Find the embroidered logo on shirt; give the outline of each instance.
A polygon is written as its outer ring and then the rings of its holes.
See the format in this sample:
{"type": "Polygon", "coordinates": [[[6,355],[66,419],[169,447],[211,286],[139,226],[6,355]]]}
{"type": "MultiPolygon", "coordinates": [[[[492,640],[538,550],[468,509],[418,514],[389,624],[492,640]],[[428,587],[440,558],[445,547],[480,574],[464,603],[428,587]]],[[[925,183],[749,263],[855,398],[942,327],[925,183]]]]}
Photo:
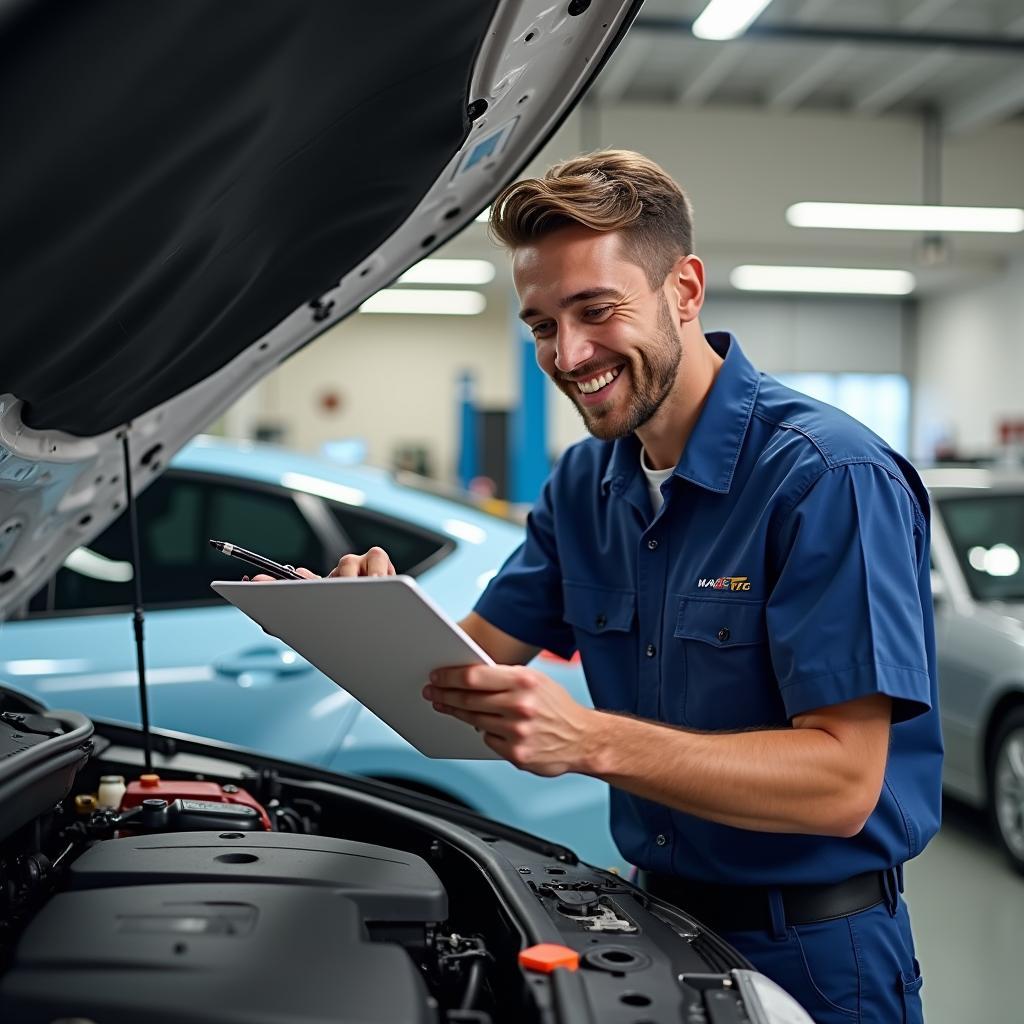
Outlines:
{"type": "Polygon", "coordinates": [[[748,577],[744,576],[742,577],[727,577],[702,579],[698,579],[697,584],[697,588],[709,588],[718,590],[741,591],[747,591],[751,590],[751,583],[748,577]]]}

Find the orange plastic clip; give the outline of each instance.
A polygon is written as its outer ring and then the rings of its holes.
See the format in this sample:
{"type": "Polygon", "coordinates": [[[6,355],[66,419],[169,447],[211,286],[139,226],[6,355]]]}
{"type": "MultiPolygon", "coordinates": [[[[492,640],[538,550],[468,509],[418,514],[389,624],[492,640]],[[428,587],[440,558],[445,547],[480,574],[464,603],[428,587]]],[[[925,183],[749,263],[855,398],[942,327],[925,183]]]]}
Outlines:
{"type": "Polygon", "coordinates": [[[518,958],[520,966],[526,969],[542,973],[550,973],[557,968],[563,968],[574,971],[578,969],[580,956],[578,952],[568,947],[550,943],[543,943],[521,950],[518,958]]]}

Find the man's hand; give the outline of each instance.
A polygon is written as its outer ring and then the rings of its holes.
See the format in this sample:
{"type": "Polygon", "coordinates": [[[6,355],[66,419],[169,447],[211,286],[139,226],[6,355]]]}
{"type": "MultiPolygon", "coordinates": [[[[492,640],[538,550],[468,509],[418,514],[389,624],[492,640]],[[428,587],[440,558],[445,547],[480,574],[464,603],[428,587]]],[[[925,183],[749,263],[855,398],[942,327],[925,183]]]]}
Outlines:
{"type": "Polygon", "coordinates": [[[341,557],[336,567],[328,573],[328,577],[373,577],[392,576],[396,575],[396,570],[385,550],[375,546],[362,555],[351,553],[341,557]]]}
{"type": "Polygon", "coordinates": [[[477,728],[490,748],[518,767],[542,776],[555,776],[582,769],[587,757],[591,720],[596,712],[577,704],[562,687],[538,671],[518,665],[477,665],[435,670],[423,692],[424,699],[432,701],[435,710],[451,715],[477,728]]]}
{"type": "MultiPolygon", "coordinates": [[[[327,578],[368,576],[366,577],[396,576],[396,570],[386,551],[379,547],[372,547],[365,554],[359,555],[352,553],[342,556],[335,567],[327,574],[327,578]]],[[[294,570],[306,579],[320,579],[321,577],[306,568],[298,567],[294,570]]],[[[275,578],[263,573],[252,577],[252,582],[273,582],[275,578]]]]}

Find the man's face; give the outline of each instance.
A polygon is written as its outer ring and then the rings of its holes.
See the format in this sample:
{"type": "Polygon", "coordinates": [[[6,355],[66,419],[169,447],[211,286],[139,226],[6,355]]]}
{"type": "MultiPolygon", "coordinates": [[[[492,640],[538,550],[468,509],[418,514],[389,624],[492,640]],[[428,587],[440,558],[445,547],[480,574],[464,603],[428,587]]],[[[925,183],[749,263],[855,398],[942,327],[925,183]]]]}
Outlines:
{"type": "Polygon", "coordinates": [[[629,435],[651,419],[673,388],[678,374],[682,351],[678,328],[662,288],[652,289],[642,268],[622,257],[618,234],[574,226],[561,229],[514,252],[513,273],[522,308],[520,315],[534,334],[538,364],[574,403],[591,435],[607,440],[629,435]]]}

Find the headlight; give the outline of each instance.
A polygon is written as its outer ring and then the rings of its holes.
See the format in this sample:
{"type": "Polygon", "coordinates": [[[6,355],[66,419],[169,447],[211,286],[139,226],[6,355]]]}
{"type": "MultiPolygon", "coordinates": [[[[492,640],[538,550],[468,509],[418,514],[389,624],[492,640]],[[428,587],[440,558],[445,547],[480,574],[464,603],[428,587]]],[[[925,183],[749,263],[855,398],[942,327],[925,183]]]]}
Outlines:
{"type": "Polygon", "coordinates": [[[747,1012],[753,1024],[813,1024],[812,1019],[794,998],[773,981],[764,975],[753,971],[737,970],[732,972],[744,1001],[747,1012]]]}

